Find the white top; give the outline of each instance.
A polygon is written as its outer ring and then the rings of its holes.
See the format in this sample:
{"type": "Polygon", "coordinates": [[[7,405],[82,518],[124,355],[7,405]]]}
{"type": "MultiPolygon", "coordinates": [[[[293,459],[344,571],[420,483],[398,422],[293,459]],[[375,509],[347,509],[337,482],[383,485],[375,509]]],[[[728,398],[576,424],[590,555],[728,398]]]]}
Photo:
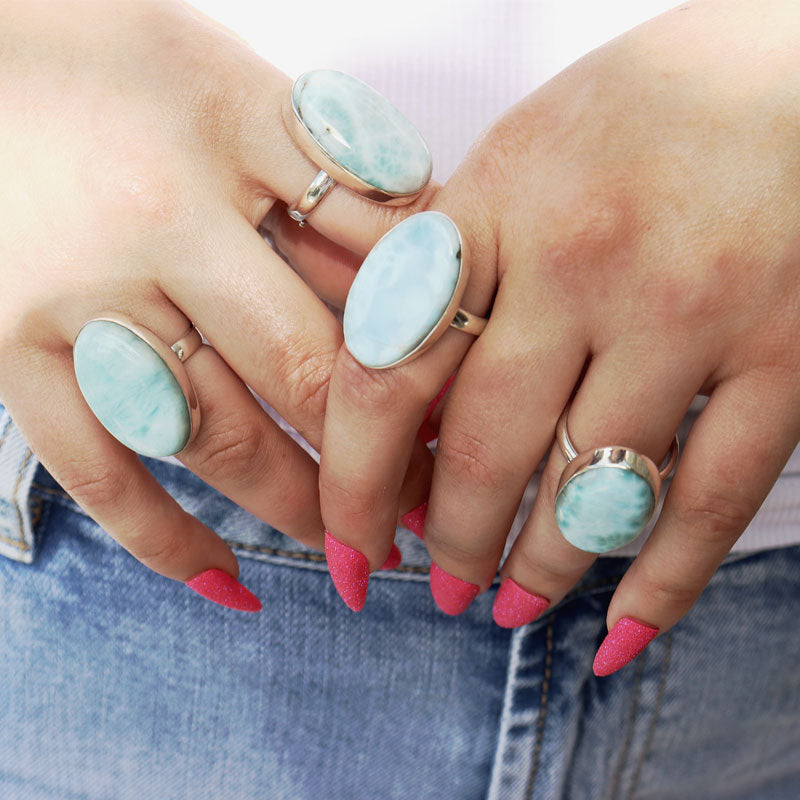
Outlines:
{"type": "MultiPolygon", "coordinates": [[[[250,0],[194,0],[194,5],[243,36],[262,56],[293,77],[311,68],[328,67],[354,74],[384,94],[418,126],[432,152],[436,180],[446,181],[478,135],[495,117],[581,56],[619,34],[675,5],[677,0],[479,0],[403,0],[389,3],[372,0],[303,0],[295,3],[264,3],[256,7],[250,0]]],[[[800,543],[800,451],[798,447],[761,510],[734,549],[740,552],[800,543]]],[[[517,533],[535,491],[530,487],[512,533],[517,533]]],[[[638,552],[636,543],[613,554],[638,552]]]]}

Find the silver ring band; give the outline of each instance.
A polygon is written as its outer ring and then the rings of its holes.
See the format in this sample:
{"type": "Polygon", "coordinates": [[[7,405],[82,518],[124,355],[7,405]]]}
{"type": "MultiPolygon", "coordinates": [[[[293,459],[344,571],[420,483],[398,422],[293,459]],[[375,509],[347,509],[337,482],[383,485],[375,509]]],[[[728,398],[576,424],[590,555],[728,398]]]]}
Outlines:
{"type": "Polygon", "coordinates": [[[450,326],[474,336],[479,336],[485,328],[488,322],[488,318],[484,318],[470,313],[461,308],[458,308],[454,317],[450,324],[450,326]]]}
{"type": "MultiPolygon", "coordinates": [[[[556,438],[562,453],[568,462],[572,462],[579,454],[572,442],[568,432],[567,421],[570,405],[568,405],[559,418],[556,428],[556,438]]],[[[679,440],[676,434],[658,472],[662,481],[671,474],[677,461],[679,448],[679,440]]],[[[632,448],[615,445],[613,449],[632,450],[632,448]]]]}
{"type": "Polygon", "coordinates": [[[329,190],[335,185],[334,179],[324,170],[320,170],[310,184],[297,200],[287,210],[289,216],[300,224],[304,227],[306,218],[310,215],[329,190]]]}

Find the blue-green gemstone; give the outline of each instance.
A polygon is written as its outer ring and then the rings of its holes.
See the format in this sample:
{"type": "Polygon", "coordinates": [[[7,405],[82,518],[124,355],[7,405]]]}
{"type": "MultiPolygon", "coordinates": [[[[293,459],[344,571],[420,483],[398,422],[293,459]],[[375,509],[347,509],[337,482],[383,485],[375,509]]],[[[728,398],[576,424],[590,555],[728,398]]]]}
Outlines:
{"type": "Polygon", "coordinates": [[[74,344],[73,356],[75,372],[80,389],[93,412],[106,429],[123,444],[145,456],[162,457],[177,453],[187,445],[191,432],[191,418],[187,401],[175,377],[159,355],[144,341],[126,327],[112,321],[96,320],[88,323],[81,330],[74,344]]]}
{"type": "Polygon", "coordinates": [[[315,70],[302,74],[293,85],[292,100],[295,112],[306,129],[331,160],[369,185],[389,194],[404,195],[417,193],[428,183],[432,168],[431,156],[420,134],[405,116],[380,94],[358,79],[335,70],[315,70]]]}
{"type": "Polygon", "coordinates": [[[618,467],[598,466],[580,471],[563,486],[556,499],[555,512],[558,526],[565,538],[576,547],[587,552],[603,553],[628,544],[641,534],[653,514],[656,499],[649,483],[635,471],[618,467]]]}
{"type": "Polygon", "coordinates": [[[453,298],[459,279],[461,267],[461,239],[457,227],[447,216],[439,212],[422,212],[409,217],[390,230],[374,247],[361,265],[348,294],[343,321],[345,341],[349,352],[364,366],[378,368],[390,366],[411,353],[421,344],[437,324],[453,298]]]}

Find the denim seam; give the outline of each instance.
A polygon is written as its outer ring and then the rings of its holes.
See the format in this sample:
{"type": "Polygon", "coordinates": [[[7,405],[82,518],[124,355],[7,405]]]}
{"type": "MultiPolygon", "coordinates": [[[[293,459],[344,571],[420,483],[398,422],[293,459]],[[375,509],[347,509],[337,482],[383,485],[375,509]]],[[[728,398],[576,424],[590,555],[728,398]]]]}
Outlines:
{"type": "Polygon", "coordinates": [[[13,423],[9,415],[7,418],[7,423],[0,437],[0,449],[1,451],[4,444],[13,423]]]}
{"type": "Polygon", "coordinates": [[[613,800],[619,796],[619,789],[623,770],[627,762],[632,743],[641,687],[645,659],[639,659],[636,666],[630,710],[628,716],[627,730],[625,739],[612,780],[611,791],[609,797],[613,800]]]}
{"type": "MultiPolygon", "coordinates": [[[[23,480],[27,468],[33,455],[29,448],[19,467],[16,478],[16,481],[11,494],[11,498],[17,518],[18,534],[18,538],[9,538],[0,534],[0,541],[16,548],[22,553],[26,553],[30,551],[31,547],[25,539],[25,534],[23,514],[19,498],[19,490],[23,480]]],[[[13,422],[9,416],[7,423],[0,438],[0,450],[1,452],[13,424],[13,422]]]]}
{"type": "Polygon", "coordinates": [[[552,614],[546,629],[546,648],[545,663],[540,700],[540,709],[536,725],[536,736],[532,761],[525,792],[525,800],[531,800],[539,767],[544,735],[544,727],[548,710],[549,690],[552,674],[553,652],[554,648],[553,643],[554,619],[556,614],[552,614]]]}
{"type": "MultiPolygon", "coordinates": [[[[325,563],[325,555],[318,553],[308,553],[248,544],[230,540],[225,540],[228,545],[245,552],[250,552],[315,563],[325,563]]],[[[74,512],[90,518],[88,514],[62,489],[51,488],[34,481],[31,486],[35,490],[55,497],[64,505],[70,507],[74,512]]],[[[596,582],[578,587],[566,595],[558,605],[551,610],[554,611],[563,604],[589,591],[609,586],[619,582],[622,577],[622,573],[596,582]]],[[[429,567],[419,567],[405,566],[401,564],[392,571],[410,574],[429,574],[429,567]]],[[[371,577],[389,577],[389,574],[383,575],[376,574],[371,577]]]]}
{"type": "MultiPolygon", "coordinates": [[[[270,547],[237,542],[232,540],[224,540],[227,544],[233,548],[248,552],[252,552],[279,557],[324,564],[327,561],[325,555],[320,553],[307,553],[300,551],[293,551],[270,547]]],[[[414,574],[429,574],[429,568],[425,567],[403,566],[402,564],[391,571],[414,574]]]]}
{"type": "Polygon", "coordinates": [[[643,749],[637,764],[631,783],[631,787],[626,800],[633,800],[638,784],[643,764],[650,751],[654,737],[655,726],[662,706],[670,660],[672,643],[672,632],[671,630],[664,636],[664,652],[660,678],[652,716],[650,722],[643,749]]]}

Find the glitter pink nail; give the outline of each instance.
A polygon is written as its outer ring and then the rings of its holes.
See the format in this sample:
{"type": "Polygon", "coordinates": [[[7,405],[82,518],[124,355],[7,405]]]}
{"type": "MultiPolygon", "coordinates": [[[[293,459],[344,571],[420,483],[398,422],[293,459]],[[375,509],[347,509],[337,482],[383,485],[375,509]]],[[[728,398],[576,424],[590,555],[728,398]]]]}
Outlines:
{"type": "Polygon", "coordinates": [[[382,570],[391,570],[399,566],[402,560],[402,556],[398,547],[394,543],[385,562],[380,568],[382,570]]]}
{"type": "Polygon", "coordinates": [[[423,538],[423,532],[427,511],[428,503],[427,501],[418,506],[401,517],[401,524],[421,539],[423,538]]]}
{"type": "Polygon", "coordinates": [[[369,580],[369,564],[367,559],[362,553],[340,541],[326,530],[325,535],[325,551],[330,574],[337,591],[347,606],[354,611],[359,611],[363,608],[366,598],[369,580]]]}
{"type": "Polygon", "coordinates": [[[262,609],[262,605],[258,598],[237,580],[227,573],[219,569],[209,569],[185,582],[186,586],[207,599],[228,608],[250,612],[257,612],[262,609]]]}
{"type": "Polygon", "coordinates": [[[522,588],[512,578],[506,578],[502,583],[497,593],[493,607],[493,616],[495,623],[504,628],[515,628],[529,623],[538,617],[549,607],[550,603],[548,599],[540,595],[531,593],[522,588]]]}
{"type": "Polygon", "coordinates": [[[430,586],[434,601],[443,612],[454,616],[463,613],[480,591],[480,587],[475,584],[462,580],[446,572],[431,561],[430,586]]]}
{"type": "Polygon", "coordinates": [[[428,407],[422,424],[418,432],[418,437],[426,444],[437,438],[438,432],[432,427],[428,421],[454,381],[457,373],[453,373],[449,378],[435,398],[431,402],[428,407]]]}
{"type": "Polygon", "coordinates": [[[629,663],[641,653],[644,648],[658,635],[659,629],[636,621],[628,617],[623,617],[615,624],[602,643],[596,655],[593,666],[594,674],[598,676],[608,676],[629,663]]]}

